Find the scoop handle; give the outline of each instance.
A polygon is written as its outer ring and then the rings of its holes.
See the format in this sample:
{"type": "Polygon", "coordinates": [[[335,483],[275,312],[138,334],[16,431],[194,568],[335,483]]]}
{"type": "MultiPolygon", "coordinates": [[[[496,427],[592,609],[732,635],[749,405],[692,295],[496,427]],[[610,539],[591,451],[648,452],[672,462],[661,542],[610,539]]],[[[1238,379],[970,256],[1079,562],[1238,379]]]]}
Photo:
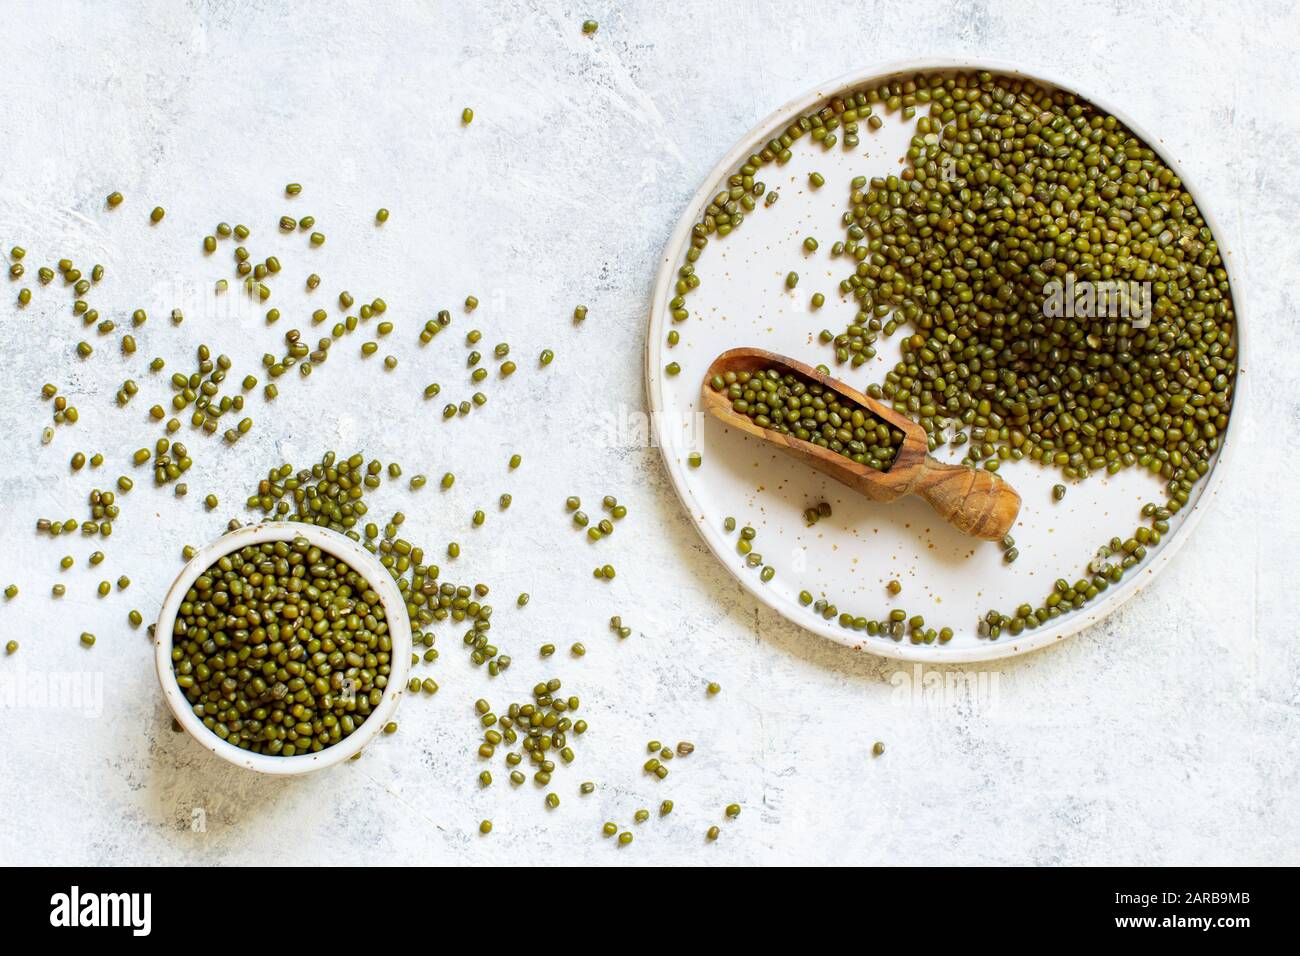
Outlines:
{"type": "Polygon", "coordinates": [[[920,495],[944,518],[964,533],[988,540],[998,540],[1005,536],[1014,524],[1022,501],[1019,494],[1005,481],[992,472],[962,465],[946,464],[928,456],[910,491],[920,495]]]}

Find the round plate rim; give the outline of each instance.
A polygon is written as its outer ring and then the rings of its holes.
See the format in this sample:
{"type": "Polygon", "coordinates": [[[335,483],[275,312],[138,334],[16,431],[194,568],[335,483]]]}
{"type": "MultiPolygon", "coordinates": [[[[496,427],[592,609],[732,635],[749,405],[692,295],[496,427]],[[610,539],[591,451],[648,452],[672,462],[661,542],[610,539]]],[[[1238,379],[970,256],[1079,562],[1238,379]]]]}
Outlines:
{"type": "Polygon", "coordinates": [[[704,542],[728,573],[754,598],[795,625],[853,649],[888,659],[936,664],[958,664],[995,660],[1028,653],[1054,644],[1108,617],[1150,584],[1180,550],[1219,491],[1232,456],[1248,385],[1248,352],[1243,313],[1243,290],[1231,250],[1210,209],[1203,204],[1180,164],[1127,113],[1065,81],[1043,72],[1029,71],[1001,61],[929,58],[898,61],[847,73],[798,94],[756,124],[716,163],[688,204],[665,245],[653,286],[644,353],[645,388],[653,439],[676,494],[704,542]],[[1136,570],[1141,575],[1133,586],[1117,590],[1079,612],[1063,616],[1056,626],[1045,625],[1011,640],[985,641],[972,647],[950,649],[870,637],[860,632],[846,629],[778,599],[730,564],[719,536],[712,535],[691,490],[686,467],[670,453],[661,425],[665,404],[660,373],[668,295],[690,231],[725,176],[775,130],[783,129],[793,117],[839,92],[891,79],[906,73],[978,69],[1023,78],[1067,91],[1118,118],[1176,173],[1215,236],[1232,291],[1237,343],[1237,371],[1233,408],[1217,456],[1192,507],[1173,536],[1136,570]]]}

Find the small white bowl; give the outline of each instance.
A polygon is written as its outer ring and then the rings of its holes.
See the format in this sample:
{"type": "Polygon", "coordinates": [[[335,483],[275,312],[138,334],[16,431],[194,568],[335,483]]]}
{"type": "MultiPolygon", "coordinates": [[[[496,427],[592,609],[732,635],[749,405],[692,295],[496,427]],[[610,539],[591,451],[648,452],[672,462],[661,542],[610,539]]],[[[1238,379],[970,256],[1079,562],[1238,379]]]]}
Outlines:
{"type": "Polygon", "coordinates": [[[155,663],[164,698],[175,719],[194,740],[219,757],[235,765],[261,773],[282,776],[304,774],[343,762],[362,750],[380,732],[396,710],[409,678],[412,638],[405,601],[387,569],[361,545],[342,534],[305,523],[289,522],[264,522],[236,529],[199,550],[176,578],[163,603],[155,629],[155,663]],[[352,734],[322,751],[285,757],[255,753],[226,742],[202,724],[177,682],[172,663],[173,631],[178,609],[196,579],[222,557],[248,546],[273,541],[289,541],[300,537],[346,563],[363,576],[379,596],[387,620],[391,642],[391,671],[381,702],[352,734]]]}

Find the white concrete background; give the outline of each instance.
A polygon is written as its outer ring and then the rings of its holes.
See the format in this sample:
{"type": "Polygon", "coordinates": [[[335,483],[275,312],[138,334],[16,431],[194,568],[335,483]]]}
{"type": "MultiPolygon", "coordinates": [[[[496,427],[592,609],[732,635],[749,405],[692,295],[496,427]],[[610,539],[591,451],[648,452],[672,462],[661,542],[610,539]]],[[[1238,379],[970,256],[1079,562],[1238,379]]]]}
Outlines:
{"type": "Polygon", "coordinates": [[[109,267],[93,305],[118,320],[140,305],[152,312],[133,363],[107,342],[84,364],[70,350],[82,334],[65,292],[42,288],[28,311],[0,305],[2,478],[0,577],[23,591],[0,608],[0,631],[24,645],[0,666],[10,691],[68,671],[103,681],[102,702],[88,709],[0,706],[0,861],[11,863],[1038,863],[1293,863],[1297,861],[1297,505],[1285,481],[1300,463],[1295,227],[1300,205],[1294,53],[1300,21],[1293,3],[1230,4],[812,3],[741,0],[723,4],[500,2],[425,5],[372,2],[298,8],[269,3],[5,4],[0,83],[0,244],[26,246],[31,268],[64,255],[109,267]],[[683,205],[720,154],[764,113],[824,77],[904,57],[969,55],[1000,58],[1055,72],[1120,104],[1163,137],[1204,191],[1244,269],[1238,298],[1253,334],[1255,393],[1238,462],[1218,504],[1160,580],[1107,622],[1052,650],[985,668],[986,696],[907,694],[914,672],[816,639],[756,606],[707,555],[666,484],[654,449],[614,447],[589,426],[600,402],[640,403],[642,328],[655,260],[683,205]],[[453,493],[385,488],[375,508],[406,510],[410,532],[437,548],[455,536],[466,551],[450,575],[494,585],[496,636],[517,664],[495,683],[466,662],[455,631],[444,630],[436,698],[404,701],[398,734],[371,745],[360,762],[299,781],[264,780],[226,766],[168,727],[145,636],[126,627],[129,607],[152,614],[179,565],[180,546],[217,536],[257,476],[283,459],[306,464],[327,446],[401,461],[407,473],[457,471],[453,493]],[[255,430],[234,450],[196,436],[188,501],[138,482],[97,571],[86,568],[87,541],[37,538],[34,518],[79,514],[93,475],[67,475],[73,450],[108,452],[107,482],[153,434],[143,412],[167,391],[142,368],[155,353],[181,369],[199,340],[234,356],[239,379],[316,305],[297,289],[308,270],[324,275],[323,306],[342,288],[389,301],[397,372],[361,363],[354,338],[308,381],[287,380],[274,417],[254,400],[255,430]],[[477,788],[475,697],[502,704],[554,672],[582,699],[591,730],[554,783],[564,805],[548,813],[535,786],[477,788]],[[206,295],[229,266],[229,246],[207,261],[197,245],[218,218],[249,223],[255,257],[275,252],[286,264],[274,301],[287,315],[272,331],[251,311],[206,295]],[[444,424],[418,397],[427,380],[462,397],[466,293],[483,300],[471,324],[516,346],[522,370],[466,421],[444,424]],[[567,493],[620,496],[632,513],[599,553],[621,571],[612,586],[591,580],[592,549],[569,531],[559,503],[567,493]],[[699,749],[661,784],[639,773],[646,738],[692,739],[699,749]],[[598,830],[667,796],[678,809],[619,851],[598,830]],[[45,380],[71,394],[83,417],[42,448],[45,380]],[[315,214],[330,240],[320,251],[276,232],[280,213],[315,214]],[[421,351],[418,326],[442,306],[457,315],[452,335],[421,351]],[[537,662],[536,645],[578,639],[589,654],[537,662]],[[128,373],[146,385],[128,412],[114,407],[111,393],[128,373]],[[732,800],[746,809],[711,846],[701,836],[732,800]],[[100,601],[93,582],[124,573],[136,583],[100,601]],[[619,612],[638,632],[620,645],[605,626],[619,612]],[[176,330],[163,317],[183,299],[188,321],[176,330]],[[544,345],[558,353],[545,374],[531,360],[544,345]],[[109,215],[102,197],[116,187],[128,203],[109,215]],[[567,316],[579,300],[592,312],[576,331],[567,316]],[[146,225],[154,203],[170,210],[161,227],[146,225]],[[501,517],[492,504],[508,489],[516,503],[501,517]],[[477,506],[491,514],[485,529],[467,527],[477,506]],[[382,230],[370,218],[380,204],[394,212],[382,230]],[[56,578],[71,588],[60,604],[48,595],[56,578]],[[509,598],[526,588],[533,603],[517,612],[509,598]],[[504,459],[516,450],[526,465],[508,476],[504,459]],[[293,179],[306,190],[290,203],[281,188],[293,179]],[[601,21],[596,38],[579,33],[586,16],[601,21]],[[92,652],[76,641],[86,628],[100,637],[92,652]],[[200,504],[209,490],[223,499],[211,515],[200,504]]]}

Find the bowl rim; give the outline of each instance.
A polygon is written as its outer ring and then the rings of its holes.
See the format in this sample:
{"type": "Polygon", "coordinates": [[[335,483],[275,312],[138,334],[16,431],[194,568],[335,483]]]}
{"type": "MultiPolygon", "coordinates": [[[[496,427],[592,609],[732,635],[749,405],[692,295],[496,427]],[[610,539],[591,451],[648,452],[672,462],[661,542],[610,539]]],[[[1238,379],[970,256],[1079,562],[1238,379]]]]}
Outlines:
{"type": "Polygon", "coordinates": [[[306,774],[343,762],[360,752],[382,729],[397,709],[409,676],[412,635],[405,602],[392,577],[375,556],[344,534],[311,524],[282,521],[267,521],[251,524],[229,532],[200,549],[179,573],[166,594],[154,629],[155,666],[165,702],[174,717],[188,735],[213,754],[234,765],[263,774],[283,776],[306,774]],[[234,746],[210,731],[193,712],[175,677],[171,657],[173,626],[181,603],[196,579],[222,557],[248,546],[273,541],[287,541],[301,537],[343,561],[363,576],[379,596],[389,626],[391,671],[381,702],[353,733],[334,745],[317,752],[285,757],[256,753],[234,746]]]}
{"type": "Polygon", "coordinates": [[[644,381],[652,433],[670,482],[692,525],[719,563],[756,600],[795,625],[850,648],[884,658],[937,665],[973,663],[1021,655],[1056,643],[1106,618],[1150,584],[1185,543],[1222,486],[1245,415],[1249,391],[1249,355],[1245,320],[1244,285],[1224,232],[1183,169],[1162,144],[1122,110],[1055,75],[993,59],[964,59],[937,57],[902,60],[849,72],[803,91],[756,123],[712,167],[687,205],[664,246],[651,294],[644,350],[644,381]],[[1131,586],[1116,589],[1079,612],[1063,616],[1055,627],[1045,625],[1013,639],[985,640],[973,647],[948,649],[870,637],[808,614],[792,615],[793,609],[759,588],[750,577],[736,573],[722,547],[697,516],[701,511],[688,484],[686,469],[670,456],[676,440],[663,432],[664,405],[657,385],[663,350],[662,337],[653,333],[665,327],[669,289],[673,286],[681,252],[695,223],[725,177],[776,130],[784,128],[792,118],[840,93],[914,72],[986,71],[1025,79],[1070,93],[1116,117],[1177,175],[1215,237],[1232,292],[1235,321],[1237,365],[1233,408],[1218,451],[1199,492],[1177,532],[1140,566],[1131,586]]]}

